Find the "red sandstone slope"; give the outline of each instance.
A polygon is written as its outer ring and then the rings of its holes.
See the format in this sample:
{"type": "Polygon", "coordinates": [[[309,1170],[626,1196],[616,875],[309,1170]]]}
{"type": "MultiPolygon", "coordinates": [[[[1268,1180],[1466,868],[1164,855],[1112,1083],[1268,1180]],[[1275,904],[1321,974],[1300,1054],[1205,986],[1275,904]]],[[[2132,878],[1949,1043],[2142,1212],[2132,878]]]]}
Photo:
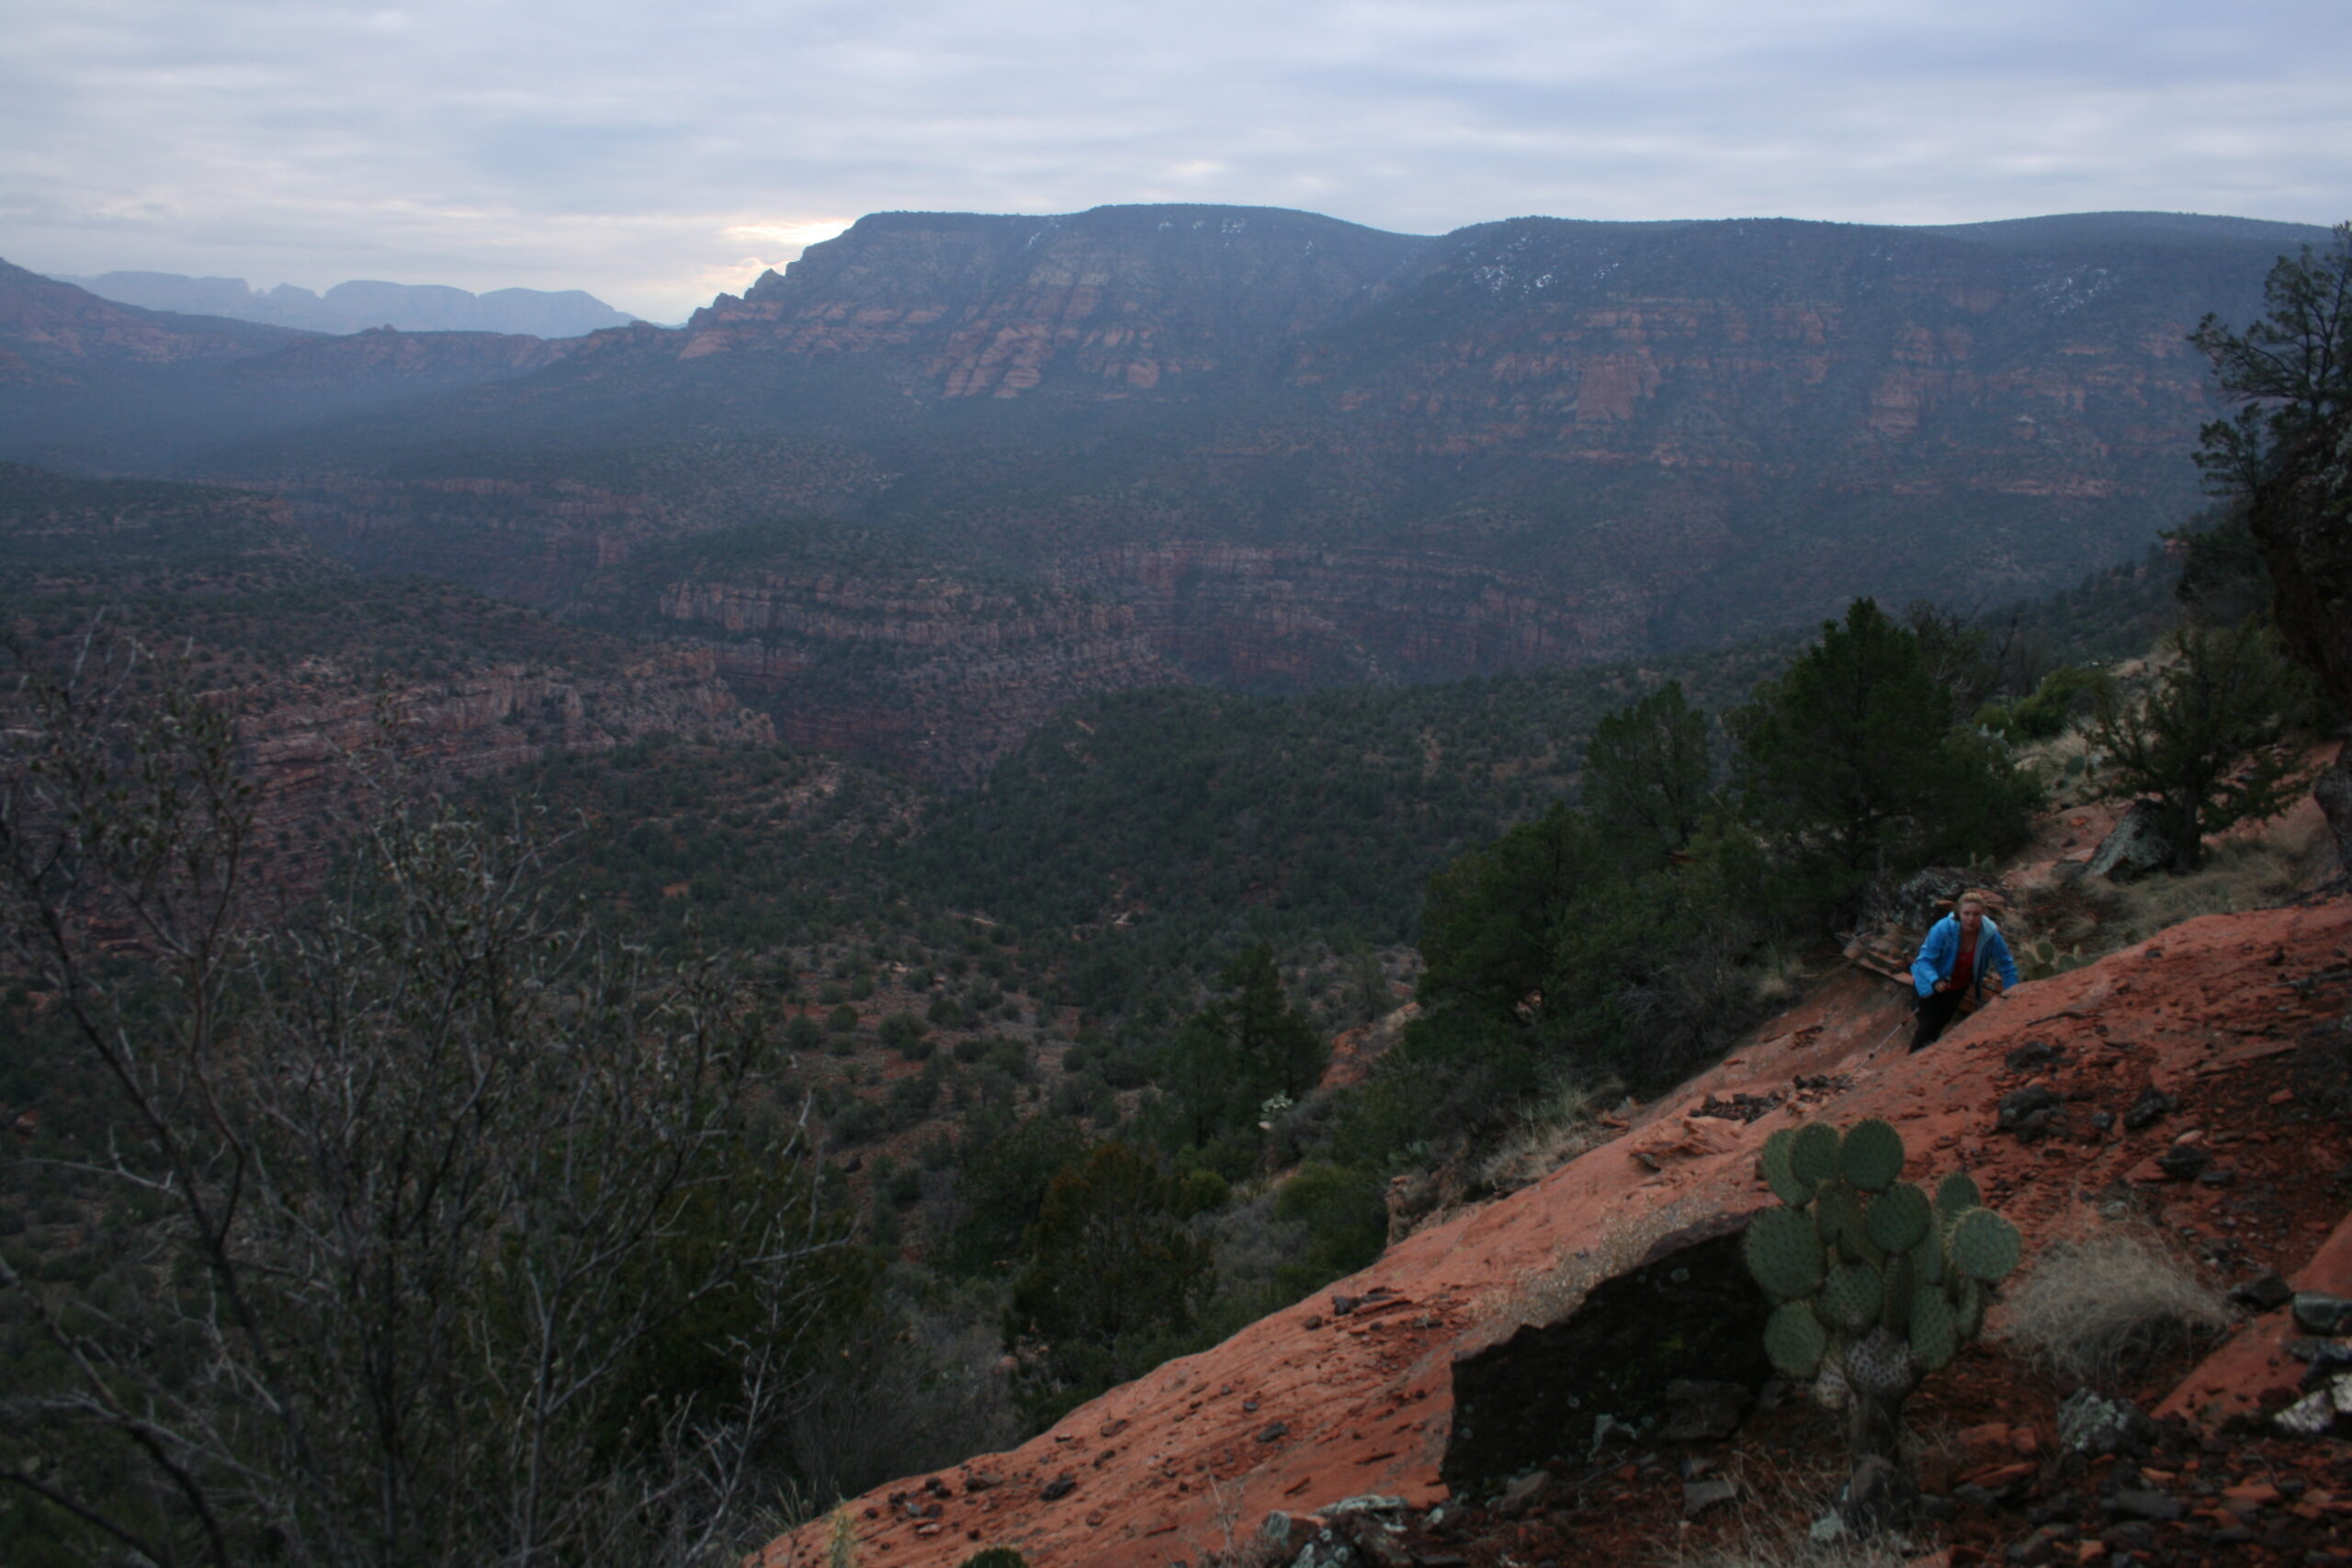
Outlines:
{"type": "MultiPolygon", "coordinates": [[[[1857,976],[1832,984],[1710,1072],[1655,1105],[1625,1133],[1521,1193],[1406,1239],[1338,1292],[1377,1299],[1338,1319],[1324,1296],[1261,1320],[1226,1343],[1111,1393],[1014,1451],[974,1459],[924,1492],[922,1477],[879,1489],[848,1505],[862,1564],[954,1564],[985,1543],[1015,1546],[1037,1564],[1159,1564],[1221,1545],[1231,1520],[1245,1532],[1272,1509],[1306,1513],[1351,1495],[1385,1493],[1421,1506],[1444,1495],[1437,1472],[1449,1430],[1451,1360],[1544,1313],[1544,1280],[1577,1272],[1579,1258],[1624,1257],[1661,1230],[1770,1201],[1754,1174],[1754,1152],[1770,1132],[1799,1118],[1886,1116],[1903,1131],[1917,1170],[1967,1167],[2030,1236],[2045,1236],[2076,1220],[2083,1195],[2116,1182],[2154,1183],[2153,1156],[2193,1132],[2256,1191],[2345,1162],[2344,1134],[2331,1122],[2273,1141],[2290,1057],[2312,1021],[2346,1008],[2352,900],[2193,920],[2077,972],[2023,987],[1917,1057],[1903,1053],[1900,991],[1857,976]],[[2060,1050],[2053,1086],[2072,1102],[2118,1111],[2152,1086],[2181,1101],[2177,1114],[2139,1133],[2089,1133],[2028,1145],[1993,1134],[1998,1098],[2032,1080],[2004,1059],[2029,1041],[2060,1050]],[[1786,1095],[1781,1108],[1752,1122],[1691,1114],[1708,1097],[1786,1095]],[[888,1499],[897,1490],[940,1512],[920,1519],[888,1499]],[[1825,1075],[1835,1088],[1797,1090],[1792,1080],[1825,1075]]],[[[2300,1269],[2320,1238],[2255,1204],[2219,1217],[2232,1188],[2165,1183],[2158,1193],[2168,1224],[2219,1224],[2258,1261],[2300,1269]]],[[[822,1520],[763,1552],[764,1568],[821,1561],[829,1526],[822,1520]]]]}

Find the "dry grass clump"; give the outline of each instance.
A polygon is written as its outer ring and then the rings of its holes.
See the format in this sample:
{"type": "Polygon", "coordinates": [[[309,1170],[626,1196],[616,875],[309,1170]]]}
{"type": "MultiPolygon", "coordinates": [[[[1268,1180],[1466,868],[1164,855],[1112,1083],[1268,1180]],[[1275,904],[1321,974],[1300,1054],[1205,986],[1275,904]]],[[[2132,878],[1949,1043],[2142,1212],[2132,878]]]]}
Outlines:
{"type": "Polygon", "coordinates": [[[1600,1125],[1600,1115],[1623,1098],[1623,1087],[1611,1079],[1598,1086],[1566,1080],[1523,1111],[1497,1148],[1481,1162],[1476,1173],[1479,1183],[1498,1193],[1508,1193],[1530,1186],[1580,1155],[1616,1135],[1613,1130],[1600,1125]]]}
{"type": "Polygon", "coordinates": [[[1747,1530],[1738,1541],[1678,1555],[1671,1560],[1670,1568],[1902,1568],[1907,1558],[1900,1540],[1884,1535],[1863,1540],[1847,1535],[1829,1541],[1815,1541],[1803,1529],[1747,1530]]]}
{"type": "Polygon", "coordinates": [[[1742,1452],[1735,1461],[1732,1474],[1742,1493],[1737,1521],[1728,1532],[1714,1534],[1705,1546],[1686,1545],[1664,1558],[1660,1568],[1901,1568],[1915,1548],[1899,1534],[1883,1534],[1865,1540],[1847,1534],[1827,1541],[1811,1539],[1810,1521],[1826,1514],[1847,1472],[1842,1465],[1801,1461],[1794,1469],[1775,1463],[1765,1456],[1742,1452]]]}
{"type": "Polygon", "coordinates": [[[2324,876],[2334,847],[2322,824],[2284,820],[2235,831],[2213,841],[2200,868],[2183,876],[2160,872],[2124,885],[2081,874],[2032,893],[2016,930],[2004,923],[2014,942],[2045,935],[2063,950],[2079,946],[2084,958],[2095,958],[2153,937],[2172,926],[2200,916],[2275,908],[2292,900],[2324,876]]]}
{"type": "Polygon", "coordinates": [[[2225,1329],[2232,1316],[2224,1297],[2197,1269],[2151,1234],[2119,1228],[2075,1241],[2055,1241],[2041,1252],[2026,1281],[2009,1295],[1995,1335],[2064,1386],[2114,1385],[2151,1357],[2225,1329]]]}

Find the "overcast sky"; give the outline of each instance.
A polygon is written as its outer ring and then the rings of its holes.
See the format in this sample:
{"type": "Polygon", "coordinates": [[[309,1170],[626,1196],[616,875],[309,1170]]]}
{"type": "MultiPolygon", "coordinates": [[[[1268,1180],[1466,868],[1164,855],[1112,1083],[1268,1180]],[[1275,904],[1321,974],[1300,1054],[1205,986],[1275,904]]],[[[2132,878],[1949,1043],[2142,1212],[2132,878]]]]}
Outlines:
{"type": "Polygon", "coordinates": [[[488,288],[584,288],[620,308],[669,321],[873,209],[1063,212],[1105,203],[1179,199],[1294,207],[1410,233],[1523,214],[1621,219],[1761,216],[1928,223],[2119,208],[2211,212],[2324,223],[2352,216],[2352,6],[2338,0],[429,0],[402,6],[322,0],[0,0],[0,258],[51,273],[150,269],[324,287],[353,277],[488,288]]]}

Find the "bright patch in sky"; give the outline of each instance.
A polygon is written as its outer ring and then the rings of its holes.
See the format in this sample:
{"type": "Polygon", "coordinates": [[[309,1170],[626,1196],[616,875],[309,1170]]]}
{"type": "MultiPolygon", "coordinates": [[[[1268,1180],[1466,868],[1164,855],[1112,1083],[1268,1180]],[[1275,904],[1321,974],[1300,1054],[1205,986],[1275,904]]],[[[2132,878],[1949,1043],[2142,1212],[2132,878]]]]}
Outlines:
{"type": "Polygon", "coordinates": [[[1421,233],[1523,213],[1617,219],[1774,215],[1928,223],[2115,208],[2207,211],[2324,223],[2347,217],[2352,193],[2352,6],[2300,0],[1195,0],[1184,6],[1074,0],[428,0],[401,6],[304,0],[0,0],[0,257],[41,271],[164,270],[322,287],[350,278],[590,290],[628,310],[670,321],[874,209],[1061,212],[1114,201],[1185,200],[1302,207],[1382,228],[1421,233]]]}

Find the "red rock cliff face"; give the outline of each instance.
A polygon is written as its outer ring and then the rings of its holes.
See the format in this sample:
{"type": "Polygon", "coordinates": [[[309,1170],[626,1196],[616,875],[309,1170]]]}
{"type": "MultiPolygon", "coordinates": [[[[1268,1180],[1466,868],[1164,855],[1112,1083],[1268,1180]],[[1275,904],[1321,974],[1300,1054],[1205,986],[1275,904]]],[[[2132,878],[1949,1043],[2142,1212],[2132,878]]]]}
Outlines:
{"type": "Polygon", "coordinates": [[[786,741],[845,753],[947,783],[972,783],[1049,713],[1091,693],[1182,682],[1183,672],[1154,651],[1128,609],[1066,591],[1036,587],[994,588],[937,576],[810,570],[747,572],[722,581],[675,582],[660,592],[659,615],[673,633],[704,640],[729,684],[770,716],[786,741]]]}
{"type": "Polygon", "coordinates": [[[1565,590],[1538,579],[1435,555],[1390,550],[1243,546],[1194,542],[1134,547],[1064,561],[1056,575],[1117,596],[1133,607],[1136,623],[1159,652],[1204,681],[1250,689],[1286,690],[1322,685],[1437,679],[1579,663],[1632,654],[1642,645],[1646,605],[1619,583],[1565,590]]]}
{"type": "Polygon", "coordinates": [[[708,652],[680,649],[653,652],[609,674],[587,674],[560,666],[513,664],[489,667],[441,681],[406,683],[383,694],[316,660],[285,681],[216,694],[240,710],[237,735],[260,791],[255,818],[265,852],[297,878],[321,870],[334,840],[337,814],[356,798],[362,770],[387,761],[427,777],[478,777],[563,750],[600,752],[656,734],[718,742],[773,742],[775,734],[764,716],[745,707],[718,677],[708,652]]]}
{"type": "Polygon", "coordinates": [[[750,349],[796,355],[888,355],[899,359],[910,385],[940,399],[1018,398],[1057,372],[1106,395],[1125,394],[1261,355],[1267,344],[1340,320],[1369,304],[1421,243],[1307,214],[1268,209],[1168,206],[1112,208],[1046,219],[894,213],[865,218],[842,238],[813,246],[782,276],[767,273],[740,299],[724,295],[689,321],[680,358],[750,349]]]}

